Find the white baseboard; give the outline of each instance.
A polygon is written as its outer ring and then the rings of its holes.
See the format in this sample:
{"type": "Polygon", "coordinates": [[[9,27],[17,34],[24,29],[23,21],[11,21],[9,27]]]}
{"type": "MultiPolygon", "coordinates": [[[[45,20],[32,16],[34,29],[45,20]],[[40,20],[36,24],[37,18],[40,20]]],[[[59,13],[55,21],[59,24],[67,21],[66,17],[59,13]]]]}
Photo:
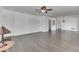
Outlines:
{"type": "Polygon", "coordinates": [[[15,33],[14,36],[25,35],[23,34],[28,34],[40,32],[42,31],[33,31],[33,32],[21,33],[15,33]]]}
{"type": "MultiPolygon", "coordinates": [[[[16,36],[21,35],[34,33],[41,32],[48,32],[48,30],[43,30],[39,31],[40,30],[36,31],[29,32],[21,33],[14,33],[4,35],[6,36],[16,36]]],[[[66,30],[67,31],[79,31],[77,30],[66,30]]],[[[61,30],[65,30],[65,29],[63,29],[61,30]]],[[[51,31],[56,31],[54,30],[53,30],[51,31]]]]}

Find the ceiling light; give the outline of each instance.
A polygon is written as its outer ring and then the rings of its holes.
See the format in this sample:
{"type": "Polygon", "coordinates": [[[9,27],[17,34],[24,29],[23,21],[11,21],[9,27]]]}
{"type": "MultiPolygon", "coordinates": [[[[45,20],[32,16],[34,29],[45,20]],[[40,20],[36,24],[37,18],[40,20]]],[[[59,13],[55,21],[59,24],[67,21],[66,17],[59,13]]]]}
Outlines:
{"type": "Polygon", "coordinates": [[[41,10],[41,11],[45,13],[45,10],[41,10]]]}

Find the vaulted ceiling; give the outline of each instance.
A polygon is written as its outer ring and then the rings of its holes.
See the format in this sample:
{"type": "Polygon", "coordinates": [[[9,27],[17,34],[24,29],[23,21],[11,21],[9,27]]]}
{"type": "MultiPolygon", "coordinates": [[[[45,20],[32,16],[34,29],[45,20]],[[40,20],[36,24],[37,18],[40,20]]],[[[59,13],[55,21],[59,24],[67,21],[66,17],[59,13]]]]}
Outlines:
{"type": "MultiPolygon", "coordinates": [[[[66,15],[77,14],[79,11],[79,6],[47,6],[48,8],[52,8],[53,10],[54,11],[50,11],[46,14],[43,15],[50,16],[62,16],[66,15]]],[[[35,15],[39,15],[38,16],[42,15],[42,13],[40,13],[37,11],[36,10],[36,9],[40,9],[40,6],[3,6],[4,9],[7,9],[13,11],[24,13],[35,15]]]]}

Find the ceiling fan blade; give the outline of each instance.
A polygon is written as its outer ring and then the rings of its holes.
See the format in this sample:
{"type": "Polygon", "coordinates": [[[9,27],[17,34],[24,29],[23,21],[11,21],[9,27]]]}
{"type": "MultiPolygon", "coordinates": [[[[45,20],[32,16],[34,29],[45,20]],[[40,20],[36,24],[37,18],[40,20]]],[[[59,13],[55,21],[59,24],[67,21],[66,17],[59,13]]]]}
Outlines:
{"type": "Polygon", "coordinates": [[[52,11],[52,9],[48,9],[45,11],[52,11]]]}
{"type": "Polygon", "coordinates": [[[47,13],[47,11],[44,12],[47,13]]]}

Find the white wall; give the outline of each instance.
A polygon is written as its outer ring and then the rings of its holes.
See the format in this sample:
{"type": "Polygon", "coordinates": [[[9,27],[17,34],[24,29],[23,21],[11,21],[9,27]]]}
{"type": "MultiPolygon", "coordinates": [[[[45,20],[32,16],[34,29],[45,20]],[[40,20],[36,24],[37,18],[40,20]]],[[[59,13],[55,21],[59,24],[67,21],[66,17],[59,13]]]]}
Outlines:
{"type": "Polygon", "coordinates": [[[78,12],[77,19],[78,17],[77,23],[77,27],[79,32],[79,14],[78,12]]]}
{"type": "MultiPolygon", "coordinates": [[[[0,28],[1,26],[1,16],[0,18],[0,28]]],[[[0,42],[1,40],[1,34],[0,36],[0,42]]]]}
{"type": "Polygon", "coordinates": [[[56,17],[56,29],[61,29],[61,22],[62,18],[61,20],[62,17],[58,16],[60,17],[56,17]]]}
{"type": "Polygon", "coordinates": [[[40,31],[44,32],[48,31],[48,17],[42,16],[40,18],[40,31]]]}
{"type": "Polygon", "coordinates": [[[0,28],[2,24],[2,19],[1,21],[2,17],[2,8],[0,6],[0,28]]]}
{"type": "Polygon", "coordinates": [[[38,32],[40,31],[40,18],[41,17],[37,16],[26,14],[14,12],[12,11],[4,10],[3,13],[4,13],[3,17],[4,23],[3,21],[4,24],[3,25],[7,28],[13,32],[9,35],[20,35],[29,33],[38,32]]]}
{"type": "Polygon", "coordinates": [[[21,14],[17,14],[15,17],[15,33],[16,35],[23,34],[31,33],[35,32],[39,32],[40,30],[40,21],[39,17],[31,15],[26,15],[28,14],[23,15],[21,14]]]}
{"type": "Polygon", "coordinates": [[[61,16],[57,19],[59,19],[61,23],[60,26],[62,30],[68,30],[73,31],[77,31],[78,27],[77,29],[77,19],[78,21],[77,15],[73,15],[69,16],[63,16],[65,17],[61,16]],[[65,22],[64,23],[62,22],[64,18],[65,22]]]}
{"type": "Polygon", "coordinates": [[[1,17],[1,21],[0,25],[2,22],[3,27],[4,26],[11,31],[11,34],[7,34],[4,36],[8,35],[12,36],[15,35],[19,35],[31,33],[35,32],[39,32],[42,31],[43,32],[48,31],[48,17],[42,16],[36,16],[22,13],[10,11],[9,10],[5,10],[3,9],[2,13],[0,17],[1,17]]]}

